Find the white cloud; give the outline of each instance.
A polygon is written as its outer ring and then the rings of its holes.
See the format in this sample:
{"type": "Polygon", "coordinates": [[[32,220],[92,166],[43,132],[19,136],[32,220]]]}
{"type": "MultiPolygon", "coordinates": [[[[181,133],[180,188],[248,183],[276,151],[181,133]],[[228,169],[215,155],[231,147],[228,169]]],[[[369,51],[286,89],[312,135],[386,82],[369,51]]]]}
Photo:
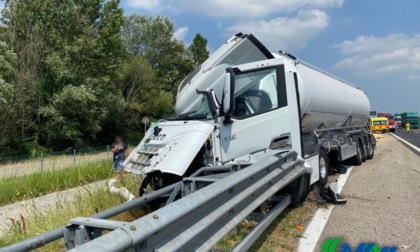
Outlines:
{"type": "Polygon", "coordinates": [[[228,35],[232,35],[240,32],[253,34],[265,45],[271,50],[276,51],[281,50],[279,49],[285,50],[293,48],[300,48],[305,46],[307,42],[321,30],[328,26],[328,17],[326,13],[319,10],[308,10],[304,11],[299,11],[296,17],[289,18],[287,17],[280,17],[269,20],[260,19],[245,21],[238,21],[231,26],[225,29],[225,30],[228,35]]]}
{"type": "MultiPolygon", "coordinates": [[[[226,26],[217,25],[225,39],[239,32],[254,34],[259,39],[269,48],[273,50],[284,49],[282,50],[301,48],[305,46],[315,35],[328,26],[328,15],[322,10],[326,8],[341,7],[345,0],[253,0],[144,0],[125,0],[127,5],[139,10],[143,9],[149,12],[154,12],[164,10],[174,13],[182,14],[189,13],[200,14],[206,16],[219,18],[219,25],[222,21],[226,26]]],[[[182,41],[188,31],[187,29],[178,29],[174,37],[182,41]]]]}
{"type": "Polygon", "coordinates": [[[420,80],[420,75],[418,74],[409,74],[408,77],[409,80],[420,80]]]}
{"type": "Polygon", "coordinates": [[[173,37],[174,35],[174,38],[181,41],[185,41],[185,37],[187,36],[189,29],[188,27],[181,27],[179,28],[175,31],[173,37]]]}
{"type": "Polygon", "coordinates": [[[126,2],[127,6],[131,7],[131,8],[147,10],[148,11],[154,11],[159,10],[162,6],[163,3],[162,0],[127,0],[126,2]]]}
{"type": "Polygon", "coordinates": [[[336,63],[335,67],[339,68],[356,70],[364,74],[368,73],[375,74],[403,74],[407,79],[414,80],[418,77],[411,72],[420,70],[420,34],[410,36],[403,34],[391,34],[385,37],[365,36],[361,36],[353,40],[347,40],[334,46],[339,49],[345,58],[336,63]]]}
{"type": "Polygon", "coordinates": [[[172,6],[172,8],[180,12],[187,11],[195,12],[215,17],[234,17],[240,19],[260,18],[271,14],[288,13],[304,8],[317,8],[338,7],[343,4],[344,0],[266,0],[262,1],[248,0],[228,0],[230,1],[222,0],[175,0],[172,6]]]}

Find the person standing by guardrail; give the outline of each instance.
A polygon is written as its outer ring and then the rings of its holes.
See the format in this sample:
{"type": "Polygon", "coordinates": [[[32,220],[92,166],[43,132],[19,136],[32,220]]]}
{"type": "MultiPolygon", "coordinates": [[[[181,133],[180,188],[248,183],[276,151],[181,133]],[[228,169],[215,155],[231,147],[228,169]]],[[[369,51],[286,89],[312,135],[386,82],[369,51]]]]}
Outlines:
{"type": "Polygon", "coordinates": [[[118,181],[122,180],[121,179],[121,174],[123,167],[123,163],[125,159],[128,155],[128,149],[127,145],[123,142],[123,140],[121,136],[116,136],[113,145],[112,143],[113,163],[113,169],[115,174],[115,178],[118,181]]]}

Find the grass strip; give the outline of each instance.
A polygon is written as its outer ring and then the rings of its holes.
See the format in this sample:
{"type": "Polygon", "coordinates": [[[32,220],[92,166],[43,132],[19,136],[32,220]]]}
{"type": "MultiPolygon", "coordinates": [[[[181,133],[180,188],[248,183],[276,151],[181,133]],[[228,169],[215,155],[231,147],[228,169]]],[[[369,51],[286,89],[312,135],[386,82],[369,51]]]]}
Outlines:
{"type": "MultiPolygon", "coordinates": [[[[78,216],[89,216],[120,204],[126,201],[121,196],[111,194],[106,186],[98,188],[85,190],[77,193],[69,202],[59,198],[53,208],[40,210],[30,206],[26,209],[27,215],[11,222],[9,230],[4,230],[2,235],[0,235],[0,248],[6,246],[10,245],[23,240],[67,224],[69,220],[78,216]]],[[[145,214],[139,210],[134,210],[122,214],[112,219],[119,220],[132,221],[145,214]]],[[[62,239],[41,248],[39,251],[65,251],[64,243],[62,239]]]]}
{"type": "Polygon", "coordinates": [[[26,199],[33,198],[45,195],[49,193],[76,187],[112,177],[111,161],[101,161],[99,162],[85,164],[58,170],[50,170],[42,172],[38,172],[26,175],[6,178],[0,180],[0,206],[6,205],[12,203],[26,199]]]}

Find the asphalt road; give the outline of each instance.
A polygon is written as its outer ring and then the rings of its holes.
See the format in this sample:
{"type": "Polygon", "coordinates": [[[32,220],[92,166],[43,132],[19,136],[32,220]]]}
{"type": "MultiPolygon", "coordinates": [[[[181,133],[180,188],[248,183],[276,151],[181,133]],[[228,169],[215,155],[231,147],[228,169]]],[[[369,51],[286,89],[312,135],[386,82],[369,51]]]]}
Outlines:
{"type": "MultiPolygon", "coordinates": [[[[398,251],[420,251],[420,173],[419,156],[411,151],[395,138],[388,134],[379,135],[376,151],[374,158],[353,169],[341,194],[349,201],[344,205],[337,205],[334,209],[318,242],[315,251],[321,251],[322,246],[326,239],[336,237],[344,238],[344,243],[348,243],[354,251],[360,243],[375,242],[379,247],[388,246],[398,246],[398,251]]],[[[411,133],[405,139],[420,139],[419,134],[411,133]]],[[[396,134],[403,134],[401,131],[396,134]]]]}
{"type": "Polygon", "coordinates": [[[411,133],[405,133],[407,132],[403,129],[396,129],[396,131],[392,133],[400,137],[414,145],[420,148],[420,131],[419,129],[415,129],[410,132],[411,133]]]}

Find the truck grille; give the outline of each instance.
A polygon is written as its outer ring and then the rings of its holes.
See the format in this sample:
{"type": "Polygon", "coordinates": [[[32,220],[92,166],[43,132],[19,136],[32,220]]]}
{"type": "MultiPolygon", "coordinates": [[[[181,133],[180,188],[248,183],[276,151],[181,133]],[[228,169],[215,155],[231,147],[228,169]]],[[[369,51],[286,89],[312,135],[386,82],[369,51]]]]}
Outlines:
{"type": "Polygon", "coordinates": [[[150,166],[153,157],[158,155],[160,149],[155,147],[147,147],[146,149],[140,150],[137,151],[137,155],[132,156],[126,165],[125,170],[131,172],[135,174],[142,174],[145,168],[150,166]]]}

